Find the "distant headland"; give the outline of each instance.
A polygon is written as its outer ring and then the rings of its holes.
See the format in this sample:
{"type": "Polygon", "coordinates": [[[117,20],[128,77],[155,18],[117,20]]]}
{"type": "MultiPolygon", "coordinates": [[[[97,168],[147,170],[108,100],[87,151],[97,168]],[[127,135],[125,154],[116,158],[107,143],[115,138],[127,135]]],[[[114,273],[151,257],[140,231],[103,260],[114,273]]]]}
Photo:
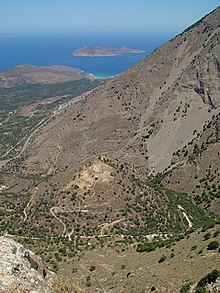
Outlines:
{"type": "Polygon", "coordinates": [[[72,54],[73,56],[92,57],[100,57],[115,56],[125,54],[144,53],[145,51],[143,50],[127,48],[125,47],[117,48],[106,46],[88,46],[74,50],[72,54]]]}

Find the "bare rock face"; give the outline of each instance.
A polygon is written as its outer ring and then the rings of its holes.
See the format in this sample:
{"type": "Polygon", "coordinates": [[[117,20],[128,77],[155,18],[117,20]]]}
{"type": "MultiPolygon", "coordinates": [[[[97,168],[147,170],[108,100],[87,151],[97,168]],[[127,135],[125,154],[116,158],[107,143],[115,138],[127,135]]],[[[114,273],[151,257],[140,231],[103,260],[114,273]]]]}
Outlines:
{"type": "Polygon", "coordinates": [[[52,275],[51,272],[47,271],[43,265],[42,260],[38,257],[32,252],[26,249],[22,245],[11,239],[6,237],[0,237],[0,292],[31,292],[29,293],[43,292],[47,293],[51,292],[48,286],[48,281],[52,275]]]}

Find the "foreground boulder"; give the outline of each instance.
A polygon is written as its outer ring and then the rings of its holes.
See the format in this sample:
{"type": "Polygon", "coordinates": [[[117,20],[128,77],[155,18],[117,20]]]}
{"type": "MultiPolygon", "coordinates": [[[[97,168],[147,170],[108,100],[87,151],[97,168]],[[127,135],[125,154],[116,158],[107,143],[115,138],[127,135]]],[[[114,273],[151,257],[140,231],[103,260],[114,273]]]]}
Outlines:
{"type": "Polygon", "coordinates": [[[22,245],[11,239],[6,237],[0,237],[0,292],[30,292],[34,293],[39,292],[51,292],[49,288],[49,281],[52,275],[44,266],[41,259],[32,252],[26,249],[22,245]]]}

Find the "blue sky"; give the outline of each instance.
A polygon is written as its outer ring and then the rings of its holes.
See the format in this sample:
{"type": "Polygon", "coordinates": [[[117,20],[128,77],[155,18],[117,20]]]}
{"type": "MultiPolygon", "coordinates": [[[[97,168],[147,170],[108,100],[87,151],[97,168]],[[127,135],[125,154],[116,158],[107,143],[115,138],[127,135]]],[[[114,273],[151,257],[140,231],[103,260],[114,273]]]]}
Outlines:
{"type": "Polygon", "coordinates": [[[190,25],[215,8],[220,5],[220,0],[125,0],[0,0],[0,34],[4,34],[40,32],[93,32],[95,33],[112,32],[180,32],[190,25]]]}

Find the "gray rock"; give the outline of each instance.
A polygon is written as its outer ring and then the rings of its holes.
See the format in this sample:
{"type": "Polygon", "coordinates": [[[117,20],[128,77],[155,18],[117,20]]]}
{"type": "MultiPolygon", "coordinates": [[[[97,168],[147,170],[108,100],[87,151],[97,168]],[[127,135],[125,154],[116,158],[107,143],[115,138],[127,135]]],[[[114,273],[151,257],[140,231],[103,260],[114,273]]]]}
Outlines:
{"type": "Polygon", "coordinates": [[[43,293],[43,292],[47,293],[51,292],[49,286],[50,280],[53,274],[45,268],[43,264],[41,259],[32,252],[24,248],[23,246],[12,239],[2,236],[0,239],[0,292],[18,292],[43,293]]]}

